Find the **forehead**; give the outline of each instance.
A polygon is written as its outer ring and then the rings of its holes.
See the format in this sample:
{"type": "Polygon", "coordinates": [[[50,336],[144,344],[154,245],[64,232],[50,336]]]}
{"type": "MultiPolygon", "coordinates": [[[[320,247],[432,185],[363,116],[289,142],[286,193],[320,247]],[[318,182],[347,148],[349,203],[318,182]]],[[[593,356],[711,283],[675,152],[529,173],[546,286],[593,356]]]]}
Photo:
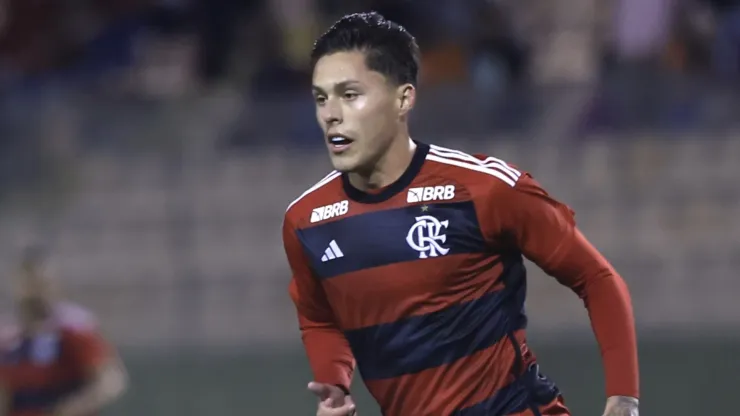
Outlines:
{"type": "Polygon", "coordinates": [[[313,86],[325,89],[330,89],[337,85],[353,82],[369,85],[376,85],[378,86],[386,84],[386,78],[380,73],[369,69],[366,64],[365,55],[359,51],[348,51],[344,52],[338,52],[324,56],[317,61],[313,73],[313,86]]]}

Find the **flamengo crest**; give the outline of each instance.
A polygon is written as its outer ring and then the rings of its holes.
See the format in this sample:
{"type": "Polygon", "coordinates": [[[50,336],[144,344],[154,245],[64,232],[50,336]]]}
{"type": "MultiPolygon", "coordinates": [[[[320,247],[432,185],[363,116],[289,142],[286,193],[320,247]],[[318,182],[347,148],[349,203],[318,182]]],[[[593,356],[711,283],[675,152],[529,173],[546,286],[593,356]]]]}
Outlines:
{"type": "Polygon", "coordinates": [[[442,232],[449,227],[449,220],[440,221],[436,218],[430,215],[424,215],[415,218],[416,222],[410,229],[407,235],[406,240],[410,247],[420,253],[419,258],[424,259],[431,257],[445,256],[451,249],[442,247],[446,240],[446,235],[442,232]]]}

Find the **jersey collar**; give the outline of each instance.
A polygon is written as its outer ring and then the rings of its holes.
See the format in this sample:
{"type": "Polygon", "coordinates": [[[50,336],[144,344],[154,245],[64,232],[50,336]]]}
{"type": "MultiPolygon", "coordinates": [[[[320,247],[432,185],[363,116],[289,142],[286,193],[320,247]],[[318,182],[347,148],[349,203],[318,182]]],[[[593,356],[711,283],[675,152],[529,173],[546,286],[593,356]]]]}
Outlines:
{"type": "Polygon", "coordinates": [[[411,162],[405,171],[398,180],[376,193],[366,193],[352,186],[346,173],[342,174],[342,181],[344,190],[348,197],[356,202],[365,203],[378,203],[386,201],[407,188],[419,173],[425,161],[430,146],[426,144],[415,141],[417,147],[413,156],[411,162]]]}

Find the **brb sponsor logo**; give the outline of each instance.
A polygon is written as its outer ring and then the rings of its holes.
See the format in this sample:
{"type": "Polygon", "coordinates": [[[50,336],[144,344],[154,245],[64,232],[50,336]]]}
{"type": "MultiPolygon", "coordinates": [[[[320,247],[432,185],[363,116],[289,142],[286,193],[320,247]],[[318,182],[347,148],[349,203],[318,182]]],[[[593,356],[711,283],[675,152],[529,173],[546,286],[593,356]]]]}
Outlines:
{"type": "Polygon", "coordinates": [[[407,203],[412,203],[450,200],[455,197],[455,185],[447,185],[445,186],[436,186],[412,188],[408,189],[407,199],[407,203]]]}
{"type": "Polygon", "coordinates": [[[310,223],[314,223],[322,221],[341,216],[347,214],[349,206],[348,200],[343,200],[343,201],[321,207],[313,209],[311,215],[310,219],[310,223]]]}

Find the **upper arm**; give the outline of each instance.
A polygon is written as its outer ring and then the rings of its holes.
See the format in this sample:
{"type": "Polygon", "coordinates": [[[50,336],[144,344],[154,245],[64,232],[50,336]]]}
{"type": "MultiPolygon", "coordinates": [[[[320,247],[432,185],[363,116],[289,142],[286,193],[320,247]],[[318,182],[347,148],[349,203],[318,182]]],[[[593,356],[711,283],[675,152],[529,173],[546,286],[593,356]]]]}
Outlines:
{"type": "Polygon", "coordinates": [[[548,266],[557,255],[560,250],[573,238],[576,230],[573,212],[565,205],[554,199],[529,175],[525,173],[513,187],[500,186],[494,198],[494,214],[499,236],[505,243],[511,244],[522,252],[529,259],[542,266],[548,266]]]}
{"type": "Polygon", "coordinates": [[[90,330],[77,330],[71,331],[67,334],[66,344],[67,352],[71,357],[72,362],[86,374],[92,375],[97,373],[107,366],[112,360],[114,353],[113,349],[103,337],[98,332],[90,330]]]}
{"type": "MultiPolygon", "coordinates": [[[[91,393],[96,395],[96,399],[105,401],[96,405],[100,406],[114,399],[124,392],[128,384],[128,376],[125,368],[120,358],[113,347],[97,331],[89,330],[71,331],[65,334],[66,338],[65,353],[71,363],[75,367],[73,371],[85,381],[91,393]]],[[[74,396],[62,405],[66,410],[68,406],[75,409],[79,406],[87,406],[88,394],[80,392],[81,396],[74,396]]]]}
{"type": "Polygon", "coordinates": [[[586,278],[604,271],[611,271],[611,267],[599,252],[591,245],[577,228],[573,212],[569,207],[553,198],[528,174],[524,174],[514,187],[499,187],[493,200],[493,227],[498,239],[516,249],[546,272],[582,295],[586,278]]]}
{"type": "Polygon", "coordinates": [[[287,216],[283,225],[283,242],[286,255],[292,274],[289,290],[290,295],[298,311],[302,326],[306,323],[302,321],[306,320],[316,322],[333,322],[333,314],[328,302],[322,285],[315,276],[295,231],[287,216]]]}
{"type": "Polygon", "coordinates": [[[289,291],[298,313],[298,319],[302,338],[309,360],[316,381],[343,386],[349,388],[355,363],[347,341],[339,330],[331,307],[327,299],[323,286],[313,273],[306,255],[293,227],[286,217],[283,228],[283,237],[285,249],[292,273],[289,291]]]}

